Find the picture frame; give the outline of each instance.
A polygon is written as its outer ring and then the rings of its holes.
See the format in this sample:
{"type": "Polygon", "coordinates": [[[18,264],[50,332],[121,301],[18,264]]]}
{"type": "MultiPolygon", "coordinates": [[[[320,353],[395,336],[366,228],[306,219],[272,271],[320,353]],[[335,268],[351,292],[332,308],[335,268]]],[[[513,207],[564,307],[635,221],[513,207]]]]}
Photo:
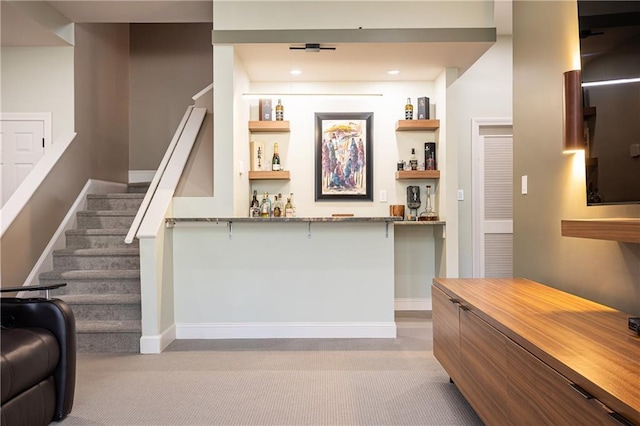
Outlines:
{"type": "Polygon", "coordinates": [[[315,113],[315,201],[373,201],[373,112],[364,112],[360,113],[315,113]]]}

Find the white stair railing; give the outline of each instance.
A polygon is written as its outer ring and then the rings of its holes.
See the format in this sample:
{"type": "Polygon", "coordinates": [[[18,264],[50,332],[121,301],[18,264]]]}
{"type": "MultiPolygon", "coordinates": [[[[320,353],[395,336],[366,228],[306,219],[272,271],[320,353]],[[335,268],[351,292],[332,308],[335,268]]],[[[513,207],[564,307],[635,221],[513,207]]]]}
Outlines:
{"type": "Polygon", "coordinates": [[[146,229],[145,233],[153,232],[153,236],[163,222],[166,209],[170,202],[197,136],[206,115],[207,109],[189,106],[186,111],[156,172],[148,190],[129,230],[125,239],[126,244],[132,243],[135,237],[141,237],[141,230],[146,229]],[[161,196],[160,200],[157,196],[161,196]]]}

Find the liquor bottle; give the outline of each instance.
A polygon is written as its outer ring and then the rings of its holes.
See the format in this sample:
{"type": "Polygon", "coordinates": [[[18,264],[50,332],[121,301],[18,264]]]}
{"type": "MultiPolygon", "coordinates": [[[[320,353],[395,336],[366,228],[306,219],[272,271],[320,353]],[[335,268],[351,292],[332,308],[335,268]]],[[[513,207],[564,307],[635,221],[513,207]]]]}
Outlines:
{"type": "Polygon", "coordinates": [[[285,211],[285,217],[294,217],[293,205],[291,201],[291,197],[287,197],[287,203],[285,204],[285,208],[284,213],[285,211]]]}
{"type": "Polygon", "coordinates": [[[278,103],[275,108],[276,114],[276,121],[283,121],[284,115],[284,108],[282,104],[280,99],[278,99],[278,103]]]}
{"type": "Polygon", "coordinates": [[[431,186],[427,184],[426,189],[427,201],[426,208],[426,220],[429,221],[436,221],[438,220],[438,216],[435,211],[433,207],[433,204],[431,196],[431,186]]]}
{"type": "Polygon", "coordinates": [[[282,195],[278,194],[275,200],[273,208],[273,217],[282,217],[284,213],[284,205],[282,201],[282,195]]]}
{"type": "Polygon", "coordinates": [[[278,151],[278,144],[274,142],[274,151],[272,159],[272,170],[275,171],[280,171],[281,169],[280,157],[278,151]]]}
{"type": "Polygon", "coordinates": [[[407,98],[407,103],[405,106],[405,120],[412,120],[413,118],[413,106],[411,103],[411,102],[410,98],[407,98]]]}
{"type": "Polygon", "coordinates": [[[253,190],[253,197],[250,206],[249,213],[249,217],[260,217],[260,206],[259,202],[257,198],[257,190],[253,190]]]}
{"type": "Polygon", "coordinates": [[[411,151],[410,164],[411,170],[417,170],[418,163],[417,158],[415,152],[415,148],[412,148],[411,151]]]}
{"type": "Polygon", "coordinates": [[[290,214],[286,214],[287,217],[296,217],[296,208],[293,199],[293,193],[290,193],[290,195],[288,198],[288,203],[290,203],[290,214]]]}
{"type": "Polygon", "coordinates": [[[428,158],[427,157],[426,164],[426,170],[435,170],[435,159],[433,155],[433,153],[432,152],[428,158]]]}
{"type": "Polygon", "coordinates": [[[268,200],[268,193],[264,192],[262,201],[260,205],[260,217],[263,218],[269,218],[270,216],[270,203],[268,200]]]}

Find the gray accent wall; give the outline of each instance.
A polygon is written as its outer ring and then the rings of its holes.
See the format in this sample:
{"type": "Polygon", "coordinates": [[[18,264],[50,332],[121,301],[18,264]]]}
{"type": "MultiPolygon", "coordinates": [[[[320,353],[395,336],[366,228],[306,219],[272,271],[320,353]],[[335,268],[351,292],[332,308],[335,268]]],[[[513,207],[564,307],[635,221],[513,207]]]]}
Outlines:
{"type": "Polygon", "coordinates": [[[131,141],[130,154],[130,170],[156,170],[161,161],[187,106],[195,104],[192,97],[212,83],[213,79],[212,63],[213,59],[213,51],[211,41],[212,23],[192,24],[130,24],[130,113],[129,132],[131,141]]]}
{"type": "Polygon", "coordinates": [[[605,217],[640,217],[640,205],[587,207],[585,195],[584,158],[582,154],[566,155],[562,153],[563,126],[562,117],[563,72],[579,67],[578,44],[577,7],[575,1],[515,1],[513,5],[513,53],[514,172],[514,275],[528,278],[633,314],[640,314],[640,244],[621,243],[610,241],[561,237],[560,220],[605,217]],[[528,195],[521,195],[520,179],[522,175],[528,175],[528,195]]]}

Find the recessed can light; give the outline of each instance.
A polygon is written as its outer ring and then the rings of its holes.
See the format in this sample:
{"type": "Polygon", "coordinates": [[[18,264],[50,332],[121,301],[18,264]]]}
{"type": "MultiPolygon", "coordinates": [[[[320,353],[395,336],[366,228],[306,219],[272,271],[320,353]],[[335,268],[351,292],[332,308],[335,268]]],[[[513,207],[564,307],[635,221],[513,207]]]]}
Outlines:
{"type": "Polygon", "coordinates": [[[397,75],[401,72],[398,70],[390,70],[386,72],[390,75],[397,75]]]}
{"type": "Polygon", "coordinates": [[[302,73],[302,71],[297,69],[294,69],[290,71],[290,74],[293,75],[301,75],[302,73]]]}

